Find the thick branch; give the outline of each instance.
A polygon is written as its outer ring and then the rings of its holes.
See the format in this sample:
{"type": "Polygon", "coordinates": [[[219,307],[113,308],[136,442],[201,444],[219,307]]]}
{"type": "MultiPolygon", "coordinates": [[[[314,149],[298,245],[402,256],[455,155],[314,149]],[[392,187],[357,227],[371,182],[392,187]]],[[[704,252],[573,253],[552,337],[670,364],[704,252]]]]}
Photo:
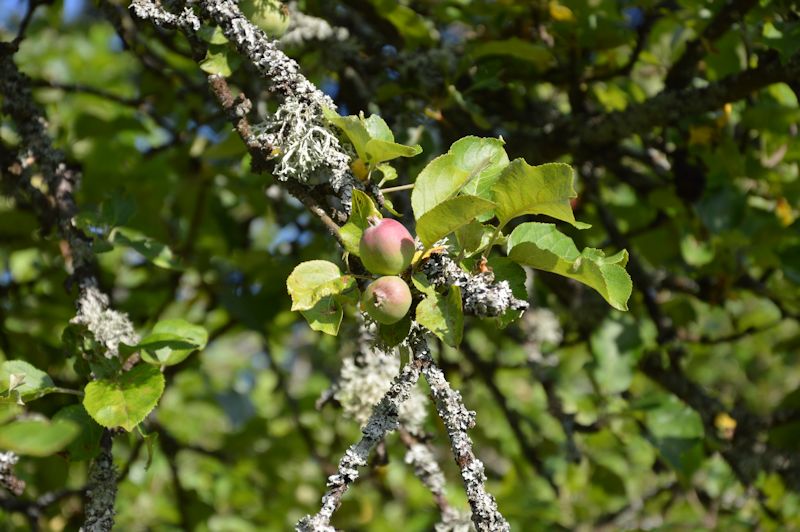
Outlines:
{"type": "MultiPolygon", "coordinates": [[[[47,122],[44,114],[32,97],[28,78],[19,71],[10,54],[0,54],[0,93],[5,97],[2,111],[15,121],[21,140],[21,151],[18,158],[21,170],[36,165],[44,178],[48,189],[42,200],[36,203],[39,215],[46,225],[53,219],[65,244],[62,248],[67,265],[72,271],[72,280],[78,284],[77,313],[72,322],[85,326],[102,347],[107,358],[117,357],[119,343],[135,344],[137,339],[133,326],[127,316],[110,308],[108,298],[99,288],[99,282],[94,273],[94,251],[91,246],[91,239],[73,223],[78,211],[74,196],[80,174],[67,166],[63,153],[54,148],[47,132],[47,122]]],[[[111,452],[111,434],[105,433],[103,450],[90,467],[85,530],[94,531],[110,530],[113,525],[116,479],[111,452]]],[[[7,167],[0,170],[5,174],[7,167]]]]}
{"type": "Polygon", "coordinates": [[[687,43],[683,54],[671,67],[665,79],[665,86],[667,90],[673,90],[687,85],[690,81],[697,65],[711,44],[728,31],[737,20],[744,16],[744,14],[758,4],[758,0],[729,0],[718,12],[700,35],[687,43]]]}
{"type": "Polygon", "coordinates": [[[85,511],[87,517],[81,530],[85,532],[107,532],[113,529],[115,512],[114,508],[117,491],[117,473],[113,461],[113,457],[111,453],[112,443],[112,435],[107,429],[102,436],[100,454],[95,458],[90,468],[88,476],[88,487],[87,494],[88,498],[85,511]]]}
{"type": "Polygon", "coordinates": [[[534,160],[551,160],[566,153],[575,151],[576,145],[585,148],[597,147],[617,142],[632,135],[645,133],[655,128],[673,124],[687,116],[694,116],[721,108],[726,103],[739,100],[760,89],[776,83],[790,81],[800,77],[800,53],[784,63],[772,55],[763,59],[760,66],[727,77],[701,88],[688,88],[663,92],[639,104],[632,104],[622,111],[587,117],[583,116],[563,117],[545,131],[538,131],[524,139],[526,144],[535,146],[534,160]],[[564,141],[571,138],[571,142],[564,141]]]}

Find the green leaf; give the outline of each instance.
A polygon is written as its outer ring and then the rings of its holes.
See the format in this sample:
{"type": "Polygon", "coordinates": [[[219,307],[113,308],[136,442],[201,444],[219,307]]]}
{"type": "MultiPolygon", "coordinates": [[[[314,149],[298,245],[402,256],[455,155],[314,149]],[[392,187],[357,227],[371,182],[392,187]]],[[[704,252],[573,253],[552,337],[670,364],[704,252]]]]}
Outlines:
{"type": "Polygon", "coordinates": [[[468,136],[457,141],[452,145],[447,153],[436,158],[427,165],[417,177],[411,196],[412,206],[416,219],[420,219],[424,214],[461,191],[472,192],[479,195],[494,178],[500,169],[509,163],[503,147],[504,142],[499,139],[468,136]]]}
{"type": "Polygon", "coordinates": [[[56,390],[55,384],[49,375],[26,362],[21,360],[10,360],[0,364],[0,400],[6,400],[17,402],[21,400],[28,401],[37,399],[56,390]]]}
{"type": "Polygon", "coordinates": [[[111,237],[112,243],[116,245],[123,245],[131,248],[139,253],[156,266],[166,269],[176,270],[180,269],[180,264],[177,258],[169,247],[132,229],[120,227],[114,230],[111,237]]]}
{"type": "Polygon", "coordinates": [[[363,121],[360,117],[355,115],[341,116],[334,110],[324,106],[322,110],[324,116],[329,122],[343,131],[353,145],[360,159],[366,162],[366,145],[371,137],[363,121]]]}
{"type": "Polygon", "coordinates": [[[590,226],[576,221],[569,200],[578,196],[573,186],[573,169],[567,164],[553,163],[536,166],[528,165],[523,159],[516,159],[507,166],[498,179],[493,188],[494,200],[497,204],[496,213],[502,227],[513,218],[526,214],[543,214],[569,223],[580,229],[590,226]]]}
{"type": "Polygon", "coordinates": [[[376,166],[386,161],[392,160],[399,157],[414,157],[423,151],[420,145],[408,146],[393,142],[390,142],[378,139],[371,139],[365,145],[366,161],[371,165],[376,166]]]}
{"type": "Polygon", "coordinates": [[[23,455],[42,457],[51,455],[64,449],[80,433],[80,427],[71,421],[63,420],[51,422],[44,419],[26,419],[12,422],[3,426],[0,432],[0,449],[17,453],[23,455]]]}
{"type": "Polygon", "coordinates": [[[239,61],[234,54],[230,54],[221,46],[211,46],[207,51],[206,56],[200,63],[200,69],[209,74],[221,75],[225,77],[231,76],[233,71],[238,67],[239,61]]]}
{"type": "Polygon", "coordinates": [[[302,263],[295,267],[287,280],[287,288],[293,302],[292,311],[301,311],[313,309],[319,301],[326,297],[352,291],[355,287],[355,279],[349,275],[342,275],[338,267],[331,262],[320,260],[315,260],[302,263]]]}
{"type": "Polygon", "coordinates": [[[627,303],[632,291],[632,282],[624,267],[627,262],[627,251],[623,250],[607,258],[601,250],[587,248],[580,253],[571,239],[557,230],[554,224],[530,222],[517,226],[508,238],[508,257],[519,263],[574,279],[591,287],[601,294],[611,306],[619,310],[627,310],[627,303]]]}
{"type": "Polygon", "coordinates": [[[494,208],[494,203],[478,197],[465,195],[451,198],[437,205],[419,218],[416,225],[416,233],[426,248],[430,247],[437,241],[470,222],[477,216],[494,208]]]}
{"type": "Polygon", "coordinates": [[[383,177],[379,182],[380,185],[390,182],[398,178],[398,174],[395,168],[388,164],[380,164],[375,168],[380,171],[383,177]]]}
{"type": "Polygon", "coordinates": [[[157,366],[149,365],[138,365],[128,372],[124,373],[116,379],[104,379],[91,382],[85,388],[85,393],[83,404],[87,412],[101,425],[108,428],[122,427],[129,432],[148,415],[156,405],[163,392],[165,384],[164,377],[157,366]]]}
{"type": "Polygon", "coordinates": [[[684,404],[676,397],[662,394],[655,397],[657,401],[654,407],[645,410],[644,421],[651,435],[651,439],[664,460],[679,474],[681,481],[686,482],[700,466],[704,458],[703,443],[705,432],[702,420],[697,412],[684,404]]]}
{"type": "Polygon", "coordinates": [[[407,6],[394,0],[370,0],[374,7],[377,14],[390,22],[397,30],[404,40],[407,49],[411,50],[419,46],[429,46],[433,44],[436,31],[431,22],[407,6]]]}
{"type": "Polygon", "coordinates": [[[328,296],[321,299],[311,308],[306,310],[302,310],[301,313],[307,321],[312,330],[322,332],[329,335],[336,336],[339,330],[343,316],[342,304],[333,296],[328,296]]]}
{"type": "Polygon", "coordinates": [[[447,295],[436,293],[429,294],[418,304],[416,312],[416,319],[420,325],[426,328],[448,345],[456,347],[461,343],[463,332],[464,318],[463,314],[461,292],[459,286],[451,286],[447,295]]]}
{"type": "Polygon", "coordinates": [[[382,343],[389,347],[393,347],[400,344],[409,334],[411,323],[411,319],[408,313],[403,319],[393,324],[378,324],[378,335],[382,343]]]}
{"type": "Polygon", "coordinates": [[[368,218],[371,217],[383,218],[370,197],[362,191],[357,189],[353,189],[352,196],[352,204],[350,216],[346,224],[343,225],[340,230],[340,235],[348,252],[359,257],[359,245],[363,232],[368,226],[368,218]]]}
{"type": "Polygon", "coordinates": [[[630,386],[638,356],[632,352],[639,345],[638,328],[635,324],[627,324],[607,318],[602,325],[594,330],[590,338],[590,344],[597,364],[592,370],[597,385],[604,394],[612,395],[626,391],[630,386]]]}
{"type": "Polygon", "coordinates": [[[394,136],[391,130],[383,119],[378,115],[372,115],[365,119],[361,119],[367,133],[371,139],[379,140],[389,142],[394,142],[394,136]]]}
{"type": "Polygon", "coordinates": [[[221,29],[217,26],[203,26],[197,33],[200,38],[210,44],[221,45],[227,43],[228,41],[221,29]]]}
{"type": "Polygon", "coordinates": [[[323,108],[323,114],[328,121],[343,131],[353,145],[360,159],[373,167],[390,160],[400,157],[412,157],[420,153],[422,149],[419,145],[407,146],[394,142],[394,136],[385,121],[378,115],[372,115],[366,119],[361,116],[352,115],[346,116],[341,116],[333,110],[328,108],[323,108]]]}
{"type": "Polygon", "coordinates": [[[458,228],[454,233],[459,250],[467,257],[472,255],[488,246],[495,231],[495,227],[488,225],[484,225],[478,222],[474,221],[458,228]]]}
{"type": "Polygon", "coordinates": [[[544,45],[536,44],[515,37],[511,39],[490,41],[480,44],[473,49],[470,54],[475,60],[487,56],[502,56],[513,57],[531,63],[539,70],[544,70],[553,63],[553,55],[549,49],[544,45]]]}
{"type": "Polygon", "coordinates": [[[40,277],[46,265],[42,252],[36,248],[28,248],[12,252],[8,260],[8,268],[12,277],[16,282],[21,284],[31,282],[40,277]]]}
{"type": "Polygon", "coordinates": [[[160,320],[154,327],[151,333],[140,342],[137,347],[141,350],[142,358],[148,363],[160,365],[172,365],[182,362],[194,351],[204,348],[208,340],[208,333],[204,327],[192,324],[182,319],[160,320]]]}
{"type": "Polygon", "coordinates": [[[698,240],[693,234],[687,234],[681,240],[680,247],[682,255],[687,264],[696,267],[701,267],[709,263],[714,259],[715,251],[711,243],[698,240]]]}
{"type": "Polygon", "coordinates": [[[78,461],[90,459],[98,454],[100,447],[100,442],[103,432],[102,427],[96,423],[81,404],[74,404],[65,407],[58,411],[53,417],[54,422],[65,420],[74,423],[79,429],[79,435],[67,446],[66,450],[71,461],[78,461]]]}

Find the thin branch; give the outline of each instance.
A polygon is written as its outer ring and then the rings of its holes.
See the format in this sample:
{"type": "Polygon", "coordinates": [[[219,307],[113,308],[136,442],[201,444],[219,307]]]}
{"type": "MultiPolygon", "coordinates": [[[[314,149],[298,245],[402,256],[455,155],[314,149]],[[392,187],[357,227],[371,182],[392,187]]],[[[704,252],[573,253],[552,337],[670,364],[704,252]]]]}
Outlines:
{"type": "Polygon", "coordinates": [[[144,99],[140,98],[131,98],[118,95],[100,88],[89,85],[73,83],[65,83],[40,79],[31,79],[31,88],[55,89],[72,93],[83,93],[95,96],[127,106],[139,107],[144,103],[144,99]]]}
{"type": "MultiPolygon", "coordinates": [[[[227,82],[223,76],[211,75],[208,79],[211,90],[220,105],[226,112],[235,129],[248,148],[254,162],[254,168],[260,169],[271,168],[271,147],[265,145],[254,138],[247,116],[252,106],[251,102],[242,93],[238,97],[234,97],[227,82]]],[[[306,188],[298,182],[293,180],[289,180],[283,183],[289,192],[299,200],[319,219],[344,250],[345,246],[339,231],[339,226],[327,213],[308,192],[306,188]]]]}
{"type": "Polygon", "coordinates": [[[393,381],[389,390],[375,406],[372,414],[362,430],[362,439],[347,450],[339,462],[336,474],[330,476],[327,483],[328,489],[322,500],[322,505],[318,513],[313,516],[306,516],[297,524],[296,529],[302,532],[335,532],[330,523],[331,517],[340,504],[343,496],[349,487],[359,476],[358,469],[367,465],[369,455],[378,443],[383,440],[388,433],[398,428],[400,407],[409,397],[420,376],[423,362],[415,357],[405,366],[393,381]]]}
{"type": "Polygon", "coordinates": [[[381,192],[384,194],[401,191],[410,190],[414,188],[415,184],[411,183],[413,184],[408,184],[385,188],[381,189],[381,192]]]}
{"type": "Polygon", "coordinates": [[[475,412],[467,410],[463,403],[460,393],[451,388],[442,371],[434,362],[427,342],[422,331],[415,329],[410,334],[408,340],[415,362],[421,366],[422,372],[430,388],[440,418],[444,424],[448,434],[455,461],[460,471],[469,504],[472,510],[472,521],[479,532],[490,532],[509,531],[511,527],[499,511],[494,497],[486,491],[484,465],[475,455],[472,448],[472,441],[467,432],[475,423],[475,412]]]}
{"type": "MultiPolygon", "coordinates": [[[[719,399],[709,394],[685,374],[680,362],[685,353],[685,346],[678,343],[677,331],[662,310],[657,297],[655,284],[635,253],[630,253],[628,267],[635,288],[642,294],[646,309],[657,330],[659,343],[665,349],[646,352],[639,361],[639,367],[647,376],[677,397],[698,413],[706,430],[707,438],[714,438],[717,416],[724,413],[734,418],[737,424],[733,439],[727,442],[714,442],[721,445],[720,452],[743,485],[751,486],[763,471],[777,472],[791,489],[800,489],[800,461],[796,454],[775,448],[763,442],[764,431],[768,426],[768,420],[762,419],[744,408],[737,408],[730,412],[719,399]]],[[[596,178],[590,165],[581,165],[583,178],[587,186],[587,194],[596,207],[602,223],[615,245],[621,248],[631,249],[611,213],[599,197],[596,178]]]]}
{"type": "MultiPolygon", "coordinates": [[[[14,119],[23,149],[18,156],[22,185],[26,186],[30,176],[23,169],[35,165],[44,177],[47,187],[47,194],[40,198],[37,204],[39,217],[46,228],[53,220],[64,243],[61,248],[73,282],[78,285],[77,312],[71,322],[83,326],[105,350],[100,356],[108,358],[118,357],[118,347],[121,342],[132,345],[139,341],[128,316],[110,308],[110,298],[99,289],[99,281],[95,273],[95,254],[89,237],[72,222],[79,211],[74,196],[80,174],[67,166],[64,154],[53,146],[47,131],[47,122],[43,112],[33,99],[28,78],[19,71],[10,54],[0,53],[0,92],[4,97],[2,111],[14,119]]],[[[116,475],[111,454],[112,436],[105,430],[102,440],[101,453],[90,466],[88,496],[84,529],[91,532],[110,530],[114,522],[114,505],[116,493],[116,475]]]]}
{"type": "Polygon", "coordinates": [[[18,49],[19,45],[25,37],[27,30],[36,10],[38,6],[52,3],[52,0],[29,0],[28,7],[18,29],[17,35],[15,37],[11,42],[11,46],[14,50],[18,49]]]}
{"type": "Polygon", "coordinates": [[[411,465],[415,474],[432,494],[435,502],[444,518],[456,512],[447,499],[445,488],[446,481],[443,473],[433,453],[432,447],[428,441],[414,434],[402,426],[399,431],[400,439],[407,448],[405,460],[407,464],[411,465]]]}

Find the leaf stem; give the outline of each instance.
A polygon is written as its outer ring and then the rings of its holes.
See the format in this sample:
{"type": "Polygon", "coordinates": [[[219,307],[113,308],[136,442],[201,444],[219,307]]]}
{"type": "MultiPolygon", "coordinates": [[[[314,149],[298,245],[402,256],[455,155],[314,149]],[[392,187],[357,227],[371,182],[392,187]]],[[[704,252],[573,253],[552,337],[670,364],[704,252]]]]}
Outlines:
{"type": "Polygon", "coordinates": [[[502,226],[498,225],[495,230],[491,236],[489,241],[487,245],[483,249],[479,250],[484,257],[490,253],[493,246],[498,238],[502,233],[502,226]]]}
{"type": "Polygon", "coordinates": [[[51,389],[53,392],[73,395],[80,396],[84,396],[84,392],[80,390],[69,389],[69,388],[56,387],[51,389]]]}
{"type": "Polygon", "coordinates": [[[415,185],[413,184],[405,184],[407,185],[402,185],[380,189],[383,194],[413,189],[415,185]]]}

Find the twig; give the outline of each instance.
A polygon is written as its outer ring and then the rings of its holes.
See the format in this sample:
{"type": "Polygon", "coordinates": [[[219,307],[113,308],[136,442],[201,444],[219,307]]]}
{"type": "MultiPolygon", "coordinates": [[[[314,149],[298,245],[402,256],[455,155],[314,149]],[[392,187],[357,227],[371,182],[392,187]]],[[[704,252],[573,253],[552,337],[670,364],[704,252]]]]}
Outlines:
{"type": "MultiPolygon", "coordinates": [[[[250,153],[253,158],[255,168],[263,169],[271,167],[271,147],[265,145],[254,138],[250,124],[247,117],[251,107],[251,103],[242,93],[235,99],[228,84],[224,77],[212,74],[208,79],[210,88],[220,105],[227,113],[237,132],[247,146],[250,153]]],[[[303,185],[290,179],[283,184],[290,193],[303,203],[323,224],[330,233],[344,249],[344,243],[339,232],[339,226],[311,196],[303,185]]]]}
{"type": "Polygon", "coordinates": [[[410,190],[414,188],[415,184],[411,183],[413,184],[408,184],[385,188],[381,189],[381,192],[384,194],[401,191],[410,190]]]}
{"type": "Polygon", "coordinates": [[[138,107],[144,103],[143,98],[131,98],[118,95],[100,88],[82,84],[72,83],[65,83],[40,79],[31,79],[31,86],[35,88],[54,89],[74,93],[83,93],[95,96],[124,105],[129,106],[138,107]]]}
{"type": "Polygon", "coordinates": [[[400,372],[385,395],[375,406],[372,414],[362,430],[362,437],[360,441],[349,448],[339,462],[336,474],[330,476],[327,483],[328,489],[322,500],[322,506],[317,514],[305,517],[297,524],[296,529],[302,532],[334,532],[334,528],[329,525],[331,517],[340,504],[343,496],[349,487],[359,476],[358,468],[365,466],[372,449],[390,432],[398,428],[399,424],[398,418],[401,404],[407,400],[420,377],[422,362],[415,357],[400,372]]]}
{"type": "Polygon", "coordinates": [[[590,117],[582,116],[561,116],[549,127],[537,130],[524,136],[518,135],[516,140],[530,146],[528,160],[552,160],[563,154],[574,151],[578,148],[585,149],[613,144],[632,135],[645,133],[656,127],[671,125],[686,116],[699,115],[705,112],[721,108],[725,103],[737,101],[758,90],[778,82],[797,79],[800,75],[800,52],[783,62],[773,54],[763,58],[758,67],[742,71],[700,88],[686,88],[662,92],[641,103],[629,105],[625,110],[590,117]],[[553,139],[573,139],[569,143],[553,139]]]}
{"type": "Polygon", "coordinates": [[[413,355],[413,360],[421,366],[423,374],[430,388],[440,418],[444,424],[450,440],[455,462],[459,468],[466,493],[472,512],[472,521],[479,532],[510,531],[509,524],[498,510],[495,498],[486,491],[484,465],[475,455],[472,449],[472,441],[466,430],[473,428],[475,423],[475,412],[467,410],[463,403],[460,393],[451,388],[442,371],[433,361],[429,346],[423,332],[419,329],[415,329],[409,334],[408,343],[413,355]]]}

